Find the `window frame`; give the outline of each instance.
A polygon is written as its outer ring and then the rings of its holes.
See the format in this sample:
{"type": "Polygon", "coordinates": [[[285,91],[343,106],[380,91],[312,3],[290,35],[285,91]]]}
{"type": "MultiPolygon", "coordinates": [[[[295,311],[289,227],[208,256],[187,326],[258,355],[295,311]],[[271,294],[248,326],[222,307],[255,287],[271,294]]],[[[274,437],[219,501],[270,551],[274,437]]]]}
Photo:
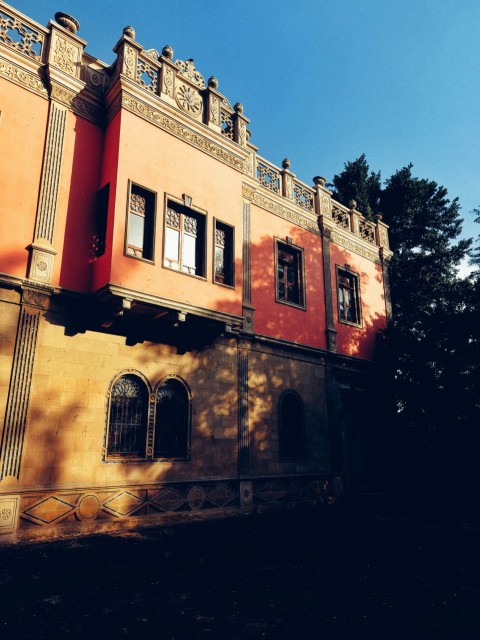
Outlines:
{"type": "Polygon", "coordinates": [[[206,211],[190,204],[188,206],[184,201],[165,193],[163,229],[163,240],[162,267],[171,271],[198,279],[206,280],[207,242],[208,215],[206,211]],[[167,241],[167,231],[170,227],[167,224],[167,212],[169,208],[173,209],[183,217],[188,212],[192,214],[190,217],[194,218],[201,222],[201,234],[199,234],[195,244],[195,250],[200,249],[200,254],[195,260],[201,267],[201,274],[197,273],[191,273],[183,269],[183,255],[182,255],[184,244],[184,221],[180,222],[180,227],[178,244],[179,268],[167,265],[168,258],[166,257],[167,241]]]}
{"type": "Polygon", "coordinates": [[[152,456],[152,460],[157,461],[189,461],[191,458],[191,433],[192,411],[192,398],[190,390],[188,386],[183,379],[176,375],[171,374],[165,377],[160,380],[155,387],[153,409],[153,424],[151,442],[152,456]],[[173,381],[183,388],[186,398],[188,404],[187,408],[186,443],[185,442],[186,450],[185,455],[178,456],[174,455],[156,455],[155,444],[158,425],[157,424],[157,408],[158,404],[157,400],[159,390],[171,381],[173,381]]]}
{"type": "Polygon", "coordinates": [[[275,301],[298,309],[307,310],[306,299],[305,270],[304,249],[296,245],[288,238],[285,240],[275,237],[274,242],[275,296],[275,301]],[[298,293],[298,302],[293,302],[286,299],[282,299],[279,294],[279,287],[280,283],[279,276],[279,250],[286,250],[298,256],[298,263],[296,268],[296,272],[298,293]]]}
{"type": "Polygon", "coordinates": [[[126,209],[125,231],[124,254],[126,257],[136,259],[151,264],[155,264],[155,240],[157,197],[156,192],[141,185],[131,180],[128,180],[128,185],[126,209]],[[143,247],[139,247],[129,242],[129,230],[131,230],[131,222],[130,215],[140,215],[131,213],[131,198],[133,189],[137,189],[145,194],[146,202],[146,212],[144,216],[143,241],[143,247]],[[143,254],[147,253],[145,248],[146,240],[149,240],[148,257],[143,254]],[[142,256],[135,253],[129,253],[129,249],[136,251],[142,251],[142,256]]]}
{"type": "Polygon", "coordinates": [[[213,248],[212,271],[212,281],[214,284],[234,289],[236,280],[235,275],[235,227],[214,217],[213,220],[213,248]],[[229,274],[228,282],[226,277],[224,282],[217,281],[216,266],[217,234],[217,229],[222,226],[224,230],[228,235],[228,246],[224,251],[224,266],[227,262],[228,264],[225,270],[229,274]]]}
{"type": "Polygon", "coordinates": [[[102,452],[102,457],[105,463],[146,463],[172,461],[190,462],[191,458],[192,411],[192,396],[189,386],[179,375],[170,374],[160,379],[153,390],[147,378],[137,370],[129,369],[117,373],[111,380],[106,395],[107,400],[106,405],[104,445],[102,452]],[[117,383],[124,378],[134,378],[141,386],[143,399],[142,432],[140,436],[140,445],[135,453],[124,452],[118,453],[110,451],[110,436],[112,432],[112,402],[114,388],[117,383]],[[157,399],[159,390],[167,383],[172,380],[182,387],[187,405],[186,410],[186,418],[187,422],[184,434],[186,439],[185,446],[185,455],[177,456],[165,456],[155,455],[155,431],[157,427],[157,399]]]}
{"type": "Polygon", "coordinates": [[[135,462],[145,460],[147,455],[147,447],[151,396],[150,391],[150,386],[147,379],[137,371],[133,370],[127,370],[119,373],[111,380],[107,394],[107,406],[106,429],[104,448],[104,457],[106,461],[115,462],[123,462],[130,461],[135,462]],[[110,438],[112,422],[112,402],[114,386],[125,378],[135,378],[143,386],[144,398],[144,417],[142,423],[142,428],[144,435],[143,455],[140,454],[140,446],[138,451],[134,453],[115,453],[110,450],[110,438]]]}
{"type": "Polygon", "coordinates": [[[305,461],[307,458],[307,449],[305,425],[305,409],[303,400],[297,392],[291,389],[285,389],[282,393],[278,401],[277,409],[278,429],[278,449],[279,461],[284,462],[305,461]],[[299,440],[299,452],[290,453],[286,452],[284,416],[282,410],[285,400],[290,396],[296,398],[301,408],[300,423],[300,432],[298,436],[299,440]]]}
{"type": "Polygon", "coordinates": [[[337,310],[338,320],[340,323],[356,327],[363,327],[361,298],[360,291],[360,278],[359,274],[351,270],[350,266],[346,264],[347,265],[336,265],[336,284],[337,306],[337,310]],[[342,316],[341,312],[340,289],[346,288],[340,282],[341,277],[348,277],[353,283],[351,290],[353,293],[356,315],[356,321],[349,320],[343,317],[342,316]]]}

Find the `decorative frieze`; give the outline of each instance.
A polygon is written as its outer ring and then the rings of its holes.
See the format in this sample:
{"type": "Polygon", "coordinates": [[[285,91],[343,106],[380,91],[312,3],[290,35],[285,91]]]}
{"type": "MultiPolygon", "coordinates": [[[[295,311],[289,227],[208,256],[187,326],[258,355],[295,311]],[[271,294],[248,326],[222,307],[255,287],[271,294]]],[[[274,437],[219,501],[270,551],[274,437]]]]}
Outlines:
{"type": "Polygon", "coordinates": [[[277,215],[295,224],[300,227],[308,230],[315,234],[320,235],[319,229],[316,220],[310,219],[305,216],[290,209],[261,193],[257,191],[254,192],[253,202],[260,207],[277,215]]]}
{"type": "Polygon", "coordinates": [[[343,234],[339,233],[335,230],[332,230],[331,235],[331,241],[363,257],[376,263],[380,263],[380,259],[378,250],[370,249],[354,239],[350,238],[343,234]]]}
{"type": "Polygon", "coordinates": [[[0,76],[1,76],[43,97],[48,97],[48,92],[44,84],[38,75],[30,71],[0,57],[0,76]]]}
{"type": "Polygon", "coordinates": [[[227,149],[176,120],[160,110],[153,107],[147,104],[128,93],[124,91],[121,94],[121,106],[135,114],[140,116],[167,132],[172,134],[190,144],[214,157],[224,163],[243,173],[244,167],[244,162],[243,158],[235,154],[227,149]]]}

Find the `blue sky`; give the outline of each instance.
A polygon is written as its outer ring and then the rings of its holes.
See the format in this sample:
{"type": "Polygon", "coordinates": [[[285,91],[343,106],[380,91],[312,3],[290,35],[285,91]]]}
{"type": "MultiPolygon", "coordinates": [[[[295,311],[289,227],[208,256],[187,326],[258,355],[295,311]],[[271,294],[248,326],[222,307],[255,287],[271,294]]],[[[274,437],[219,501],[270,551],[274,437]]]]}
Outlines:
{"type": "Polygon", "coordinates": [[[350,161],[365,153],[372,170],[381,171],[384,178],[411,162],[415,176],[434,180],[448,189],[449,198],[459,197],[466,236],[477,236],[480,231],[470,211],[480,204],[480,57],[478,47],[480,24],[480,2],[474,0],[276,0],[228,2],[221,0],[183,0],[179,2],[108,0],[17,0],[9,3],[44,26],[59,10],[70,14],[80,22],[79,36],[88,42],[86,51],[108,63],[114,60],[112,49],[127,24],[134,26],[137,40],[142,46],[159,50],[166,44],[173,46],[175,59],[194,58],[197,69],[207,78],[214,74],[219,80],[219,89],[232,103],[243,102],[246,116],[251,119],[252,142],[260,147],[259,154],[278,165],[287,156],[298,178],[310,185],[313,175],[323,175],[329,181],[350,161]]]}

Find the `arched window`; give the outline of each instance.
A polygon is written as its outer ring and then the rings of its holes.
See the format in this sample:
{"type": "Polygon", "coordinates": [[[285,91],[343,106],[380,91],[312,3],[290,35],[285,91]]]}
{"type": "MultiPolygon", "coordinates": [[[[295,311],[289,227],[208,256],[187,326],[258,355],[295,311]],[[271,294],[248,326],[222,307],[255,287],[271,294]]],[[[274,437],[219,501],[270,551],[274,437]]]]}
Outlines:
{"type": "Polygon", "coordinates": [[[280,458],[285,460],[296,459],[301,459],[305,457],[304,413],[302,400],[298,394],[292,391],[287,391],[282,394],[279,403],[279,452],[280,458]]]}
{"type": "Polygon", "coordinates": [[[128,374],[118,378],[112,386],[110,394],[107,442],[107,455],[117,457],[131,456],[144,458],[146,453],[146,439],[148,416],[148,390],[142,379],[137,376],[128,374]]]}
{"type": "Polygon", "coordinates": [[[189,454],[190,424],[190,394],[184,383],[176,378],[167,378],[158,386],[156,394],[155,429],[154,440],[154,458],[187,458],[189,454]]]}

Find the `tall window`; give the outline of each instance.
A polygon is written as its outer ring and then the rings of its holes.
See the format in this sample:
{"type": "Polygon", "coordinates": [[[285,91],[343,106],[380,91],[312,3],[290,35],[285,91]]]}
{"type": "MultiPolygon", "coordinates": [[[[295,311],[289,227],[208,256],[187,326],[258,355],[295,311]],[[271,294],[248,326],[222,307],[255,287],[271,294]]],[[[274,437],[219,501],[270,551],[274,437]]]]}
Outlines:
{"type": "Polygon", "coordinates": [[[338,306],[338,315],[341,322],[349,323],[359,325],[361,324],[360,302],[359,295],[359,282],[358,275],[345,268],[337,267],[338,306]]]}
{"type": "Polygon", "coordinates": [[[190,422],[190,400],[188,391],[182,382],[174,378],[168,378],[158,386],[156,396],[155,430],[154,445],[154,458],[184,458],[188,457],[190,422]]]}
{"type": "Polygon", "coordinates": [[[303,402],[299,395],[293,391],[287,391],[282,394],[279,404],[279,453],[281,459],[286,460],[303,459],[305,455],[304,413],[303,402]]]}
{"type": "Polygon", "coordinates": [[[304,307],[305,301],[303,270],[303,250],[290,244],[276,240],[276,300],[298,306],[304,307]]]}
{"type": "Polygon", "coordinates": [[[107,455],[117,457],[144,457],[146,452],[146,437],[148,413],[148,391],[144,382],[138,377],[134,375],[126,375],[117,379],[112,387],[110,397],[108,433],[107,450],[107,455]]]}
{"type": "Polygon", "coordinates": [[[234,286],[234,261],[233,256],[234,228],[215,219],[214,238],[214,281],[219,284],[224,284],[230,286],[234,286]]]}
{"type": "Polygon", "coordinates": [[[168,200],[167,204],[165,220],[164,263],[165,267],[181,271],[189,274],[203,277],[205,273],[205,215],[178,203],[168,200]]]}
{"type": "Polygon", "coordinates": [[[158,383],[155,395],[151,394],[148,382],[139,375],[128,373],[117,378],[112,384],[109,396],[105,458],[111,461],[121,460],[150,461],[162,458],[188,460],[190,453],[191,396],[186,384],[179,378],[169,377],[158,383]]]}
{"type": "Polygon", "coordinates": [[[156,197],[154,193],[130,182],[129,191],[126,243],[126,254],[130,256],[147,260],[153,260],[154,250],[154,221],[155,215],[156,197]]]}

